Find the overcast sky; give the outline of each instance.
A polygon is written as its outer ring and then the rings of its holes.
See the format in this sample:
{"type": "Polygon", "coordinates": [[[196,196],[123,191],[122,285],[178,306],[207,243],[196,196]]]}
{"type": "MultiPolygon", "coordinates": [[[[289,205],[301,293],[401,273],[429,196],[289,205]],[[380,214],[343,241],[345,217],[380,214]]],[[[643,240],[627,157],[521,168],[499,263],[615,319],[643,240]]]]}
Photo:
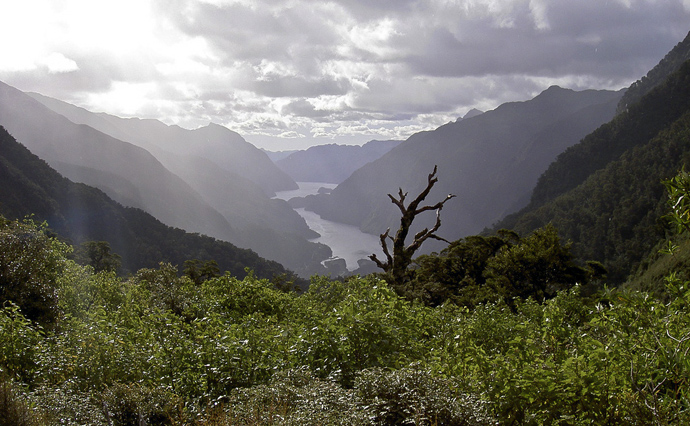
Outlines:
{"type": "Polygon", "coordinates": [[[153,118],[192,129],[214,121],[236,131],[258,146],[274,150],[299,148],[322,143],[362,143],[372,139],[404,139],[414,132],[435,128],[474,109],[489,110],[505,102],[529,99],[553,84],[578,90],[588,88],[621,89],[642,76],[690,31],[690,0],[277,0],[18,0],[0,2],[0,80],[25,91],[34,91],[94,110],[120,115],[153,118]]]}

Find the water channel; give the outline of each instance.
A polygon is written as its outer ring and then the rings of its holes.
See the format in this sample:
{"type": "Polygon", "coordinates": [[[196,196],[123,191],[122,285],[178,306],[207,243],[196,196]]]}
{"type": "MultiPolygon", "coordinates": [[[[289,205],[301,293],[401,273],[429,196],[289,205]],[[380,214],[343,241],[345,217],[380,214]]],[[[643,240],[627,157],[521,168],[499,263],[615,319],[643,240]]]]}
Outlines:
{"type": "MultiPolygon", "coordinates": [[[[322,219],[318,214],[300,208],[294,210],[303,217],[309,227],[321,236],[310,241],[321,243],[330,247],[334,258],[345,259],[348,270],[352,271],[358,268],[358,260],[367,258],[371,254],[376,252],[380,259],[382,252],[379,245],[379,237],[361,232],[357,227],[322,219]]],[[[287,200],[291,198],[304,196],[317,193],[321,187],[332,189],[337,185],[333,184],[310,182],[298,182],[299,190],[277,192],[276,198],[287,200]]]]}

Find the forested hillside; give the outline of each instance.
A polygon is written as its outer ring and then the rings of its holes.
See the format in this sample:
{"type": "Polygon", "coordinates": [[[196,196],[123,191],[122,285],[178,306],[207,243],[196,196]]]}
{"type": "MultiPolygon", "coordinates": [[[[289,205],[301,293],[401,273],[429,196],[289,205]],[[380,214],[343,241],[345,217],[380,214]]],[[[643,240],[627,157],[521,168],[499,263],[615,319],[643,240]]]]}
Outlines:
{"type": "MultiPolygon", "coordinates": [[[[441,198],[450,193],[458,197],[444,207],[443,236],[450,240],[477,233],[509,213],[525,205],[538,177],[562,151],[613,117],[621,93],[608,91],[585,91],[579,92],[552,86],[530,101],[506,103],[492,111],[445,125],[433,131],[417,133],[382,157],[360,168],[328,195],[310,197],[303,203],[306,207],[331,220],[354,225],[369,233],[378,234],[397,225],[397,209],[390,202],[386,194],[395,194],[400,187],[411,192],[418,192],[425,176],[438,164],[439,183],[430,197],[441,198]]],[[[427,222],[421,221],[420,226],[429,226],[435,218],[429,217],[427,222]]]]}
{"type": "Polygon", "coordinates": [[[630,106],[613,120],[586,137],[582,142],[563,153],[540,178],[530,204],[527,208],[499,223],[496,228],[510,228],[522,233],[527,233],[551,222],[565,239],[572,240],[574,252],[581,258],[602,261],[608,270],[610,283],[621,283],[658,242],[664,235],[664,228],[658,219],[664,208],[664,189],[660,181],[670,177],[690,161],[690,62],[686,62],[663,83],[652,90],[637,103],[630,106]]]}
{"type": "Polygon", "coordinates": [[[684,39],[680,42],[653,68],[643,77],[631,85],[622,98],[618,106],[617,112],[622,112],[630,106],[637,102],[646,94],[655,87],[664,82],[669,75],[676,71],[688,60],[690,60],[690,32],[684,39]]]}
{"type": "Polygon", "coordinates": [[[89,186],[69,181],[15,140],[4,128],[0,127],[0,214],[9,219],[21,219],[32,214],[35,221],[47,221],[48,226],[72,244],[78,245],[86,241],[107,241],[112,251],[121,257],[123,273],[135,272],[140,269],[157,267],[160,262],[168,262],[181,267],[186,260],[215,260],[222,271],[229,271],[236,276],[246,275],[245,268],[251,268],[258,276],[267,278],[286,273],[285,269],[278,263],[264,260],[255,253],[203,235],[188,233],[180,229],[167,226],[142,210],[124,207],[112,200],[101,191],[89,186]]]}

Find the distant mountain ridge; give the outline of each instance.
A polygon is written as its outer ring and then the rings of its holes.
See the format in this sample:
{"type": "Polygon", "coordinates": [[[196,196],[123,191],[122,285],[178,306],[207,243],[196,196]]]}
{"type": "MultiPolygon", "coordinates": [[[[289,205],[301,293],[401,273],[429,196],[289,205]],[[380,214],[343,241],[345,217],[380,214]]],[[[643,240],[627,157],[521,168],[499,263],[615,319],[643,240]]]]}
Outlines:
{"type": "MultiPolygon", "coordinates": [[[[613,117],[622,92],[588,90],[579,92],[554,86],[529,101],[506,103],[492,111],[444,125],[433,131],[417,133],[380,158],[360,168],[333,190],[331,194],[308,197],[298,203],[328,219],[357,226],[366,232],[377,234],[389,227],[396,229],[399,213],[385,194],[397,193],[399,187],[412,194],[418,193],[426,183],[426,176],[438,165],[438,182],[428,200],[443,199],[449,193],[457,195],[457,199],[446,204],[443,211],[442,236],[451,240],[476,233],[528,202],[530,193],[540,175],[558,154],[613,117]]],[[[435,218],[429,216],[420,226],[429,226],[435,218]]]]}
{"type": "Polygon", "coordinates": [[[340,145],[334,144],[313,146],[305,150],[296,152],[283,159],[276,161],[277,166],[298,182],[317,182],[338,184],[347,178],[357,169],[370,162],[379,158],[403,141],[391,140],[383,141],[373,140],[361,146],[353,145],[340,145]]]}
{"type": "Polygon", "coordinates": [[[216,260],[221,270],[230,272],[239,277],[246,275],[245,268],[251,268],[259,277],[270,278],[287,272],[280,264],[260,258],[256,253],[210,237],[188,233],[180,229],[167,226],[148,214],[139,209],[124,207],[111,199],[103,192],[87,185],[73,182],[64,177],[14,139],[4,128],[0,125],[0,214],[10,219],[21,219],[32,214],[35,220],[47,222],[51,229],[74,245],[86,241],[108,241],[113,252],[121,255],[123,273],[134,272],[142,268],[157,268],[160,262],[168,262],[181,266],[187,259],[216,260]]]}
{"type": "Polygon", "coordinates": [[[169,126],[155,119],[122,118],[103,113],[93,113],[65,102],[34,93],[29,95],[54,111],[79,124],[85,124],[113,137],[136,145],[151,151],[162,150],[184,156],[195,156],[209,159],[225,169],[261,186],[268,195],[272,195],[277,191],[298,189],[296,183],[276,167],[265,153],[246,141],[237,133],[215,123],[193,130],[187,130],[175,125],[169,126]]]}
{"type": "Polygon", "coordinates": [[[18,140],[60,172],[75,181],[99,187],[118,202],[145,210],[168,225],[206,234],[215,238],[231,241],[237,234],[222,215],[203,201],[202,197],[185,182],[167,169],[149,152],[139,147],[104,134],[88,126],[75,124],[63,116],[52,111],[19,90],[0,82],[0,124],[18,140]]]}
{"type": "MultiPolygon", "coordinates": [[[[256,251],[266,258],[280,262],[292,270],[306,276],[324,271],[320,261],[331,256],[330,248],[322,245],[306,241],[319,235],[308,228],[305,222],[285,201],[268,198],[277,190],[297,188],[295,182],[276,167],[267,155],[242,139],[239,135],[221,126],[213,125],[190,131],[154,120],[123,119],[105,114],[97,114],[64,102],[36,94],[27,97],[17,90],[16,96],[28,103],[34,103],[31,114],[24,114],[9,123],[10,128],[30,127],[33,119],[49,113],[58,113],[61,120],[54,117],[61,127],[72,128],[80,126],[88,132],[89,140],[74,139],[76,143],[97,145],[102,151],[95,150],[93,158],[86,162],[74,161],[72,157],[78,157],[78,150],[67,150],[57,159],[43,151],[53,166],[77,180],[102,188],[123,204],[142,208],[156,215],[174,215],[184,210],[166,199],[140,196],[141,187],[151,187],[150,193],[160,193],[161,180],[171,185],[169,197],[185,207],[204,208],[214,212],[232,231],[224,233],[212,232],[195,224],[196,220],[203,221],[203,215],[186,215],[186,221],[166,222],[185,229],[204,233],[256,251]],[[132,163],[117,152],[110,152],[105,148],[110,145],[127,146],[138,150],[157,163],[158,168],[142,166],[134,173],[118,173],[120,162],[132,163]],[[184,196],[184,187],[194,193],[194,199],[184,196]],[[245,176],[245,172],[257,180],[252,180],[245,176]],[[147,170],[154,176],[142,175],[147,170]],[[109,189],[116,184],[117,190],[109,189]]],[[[42,138],[40,134],[29,135],[35,147],[55,145],[51,131],[45,131],[52,137],[42,138]]]]}

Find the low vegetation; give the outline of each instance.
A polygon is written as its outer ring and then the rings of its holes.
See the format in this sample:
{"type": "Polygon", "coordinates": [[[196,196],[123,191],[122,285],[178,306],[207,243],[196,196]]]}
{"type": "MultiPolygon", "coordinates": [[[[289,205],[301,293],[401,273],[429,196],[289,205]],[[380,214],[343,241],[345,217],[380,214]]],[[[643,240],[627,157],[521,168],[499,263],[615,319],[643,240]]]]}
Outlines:
{"type": "MultiPolygon", "coordinates": [[[[242,279],[219,274],[212,263],[188,262],[188,275],[178,276],[176,266],[165,264],[122,278],[111,270],[72,261],[71,248],[53,238],[42,224],[3,220],[0,229],[2,249],[0,331],[0,424],[99,425],[368,425],[385,424],[450,425],[613,424],[666,425],[690,423],[690,285],[673,270],[666,274],[663,298],[638,291],[601,291],[584,296],[578,281],[592,276],[593,267],[578,267],[550,227],[522,239],[506,230],[494,238],[476,237],[455,242],[443,253],[423,258],[409,285],[434,282],[428,288],[452,287],[437,303],[393,287],[374,275],[339,281],[314,276],[308,291],[298,295],[250,273],[242,279]]],[[[668,183],[671,206],[686,205],[688,173],[682,173],[668,183]]],[[[686,208],[670,212],[681,231],[689,222],[686,208]]],[[[683,247],[669,244],[676,255],[683,247]]]]}

